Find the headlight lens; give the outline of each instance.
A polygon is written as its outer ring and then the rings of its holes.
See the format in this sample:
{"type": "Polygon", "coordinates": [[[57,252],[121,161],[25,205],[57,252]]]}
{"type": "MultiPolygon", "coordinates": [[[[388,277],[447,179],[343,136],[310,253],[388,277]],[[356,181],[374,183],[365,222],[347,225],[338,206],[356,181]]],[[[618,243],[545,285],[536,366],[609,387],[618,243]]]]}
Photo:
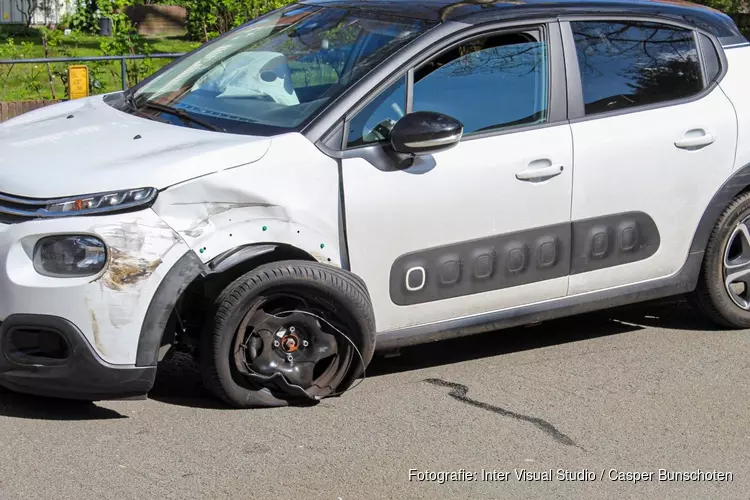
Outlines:
{"type": "Polygon", "coordinates": [[[34,249],[33,261],[35,270],[40,274],[45,276],[62,278],[69,277],[83,277],[97,274],[105,267],[107,260],[107,253],[105,243],[94,236],[76,235],[62,235],[46,237],[37,242],[34,249]]]}
{"type": "Polygon", "coordinates": [[[153,201],[157,194],[156,188],[139,188],[129,190],[80,196],[51,202],[44,208],[51,216],[74,215],[79,215],[83,213],[90,213],[114,211],[118,211],[147,204],[153,201]]]}

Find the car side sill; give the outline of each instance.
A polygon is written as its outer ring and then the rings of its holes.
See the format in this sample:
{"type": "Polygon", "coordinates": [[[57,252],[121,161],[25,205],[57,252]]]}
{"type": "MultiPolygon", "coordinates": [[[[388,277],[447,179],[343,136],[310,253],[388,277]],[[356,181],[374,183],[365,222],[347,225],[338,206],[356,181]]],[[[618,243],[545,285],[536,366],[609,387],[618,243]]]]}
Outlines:
{"type": "Polygon", "coordinates": [[[589,312],[686,293],[696,289],[704,252],[698,251],[690,254],[681,270],[668,277],[604,290],[560,298],[534,304],[467,317],[379,333],[376,338],[376,350],[386,350],[492,331],[589,312]]]}

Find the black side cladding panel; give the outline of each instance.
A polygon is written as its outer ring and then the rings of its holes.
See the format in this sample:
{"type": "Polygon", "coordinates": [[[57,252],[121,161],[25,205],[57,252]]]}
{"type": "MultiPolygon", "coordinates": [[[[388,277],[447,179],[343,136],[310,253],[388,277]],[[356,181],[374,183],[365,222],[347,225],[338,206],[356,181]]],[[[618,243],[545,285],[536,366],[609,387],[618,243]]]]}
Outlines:
{"type": "Polygon", "coordinates": [[[398,305],[410,305],[479,293],[567,276],[570,264],[570,223],[555,225],[443,246],[403,255],[396,260],[391,268],[390,283],[391,300],[398,305]]]}
{"type": "Polygon", "coordinates": [[[652,218],[643,212],[630,212],[576,221],[572,222],[572,256],[570,270],[570,274],[577,274],[620,265],[647,259],[655,253],[660,244],[660,236],[656,225],[652,218]]]}
{"type": "Polygon", "coordinates": [[[405,306],[513,287],[635,262],[651,257],[659,247],[660,237],[655,223],[647,214],[640,212],[629,212],[560,224],[442,246],[403,255],[394,262],[390,274],[390,297],[396,305],[405,306]]]}

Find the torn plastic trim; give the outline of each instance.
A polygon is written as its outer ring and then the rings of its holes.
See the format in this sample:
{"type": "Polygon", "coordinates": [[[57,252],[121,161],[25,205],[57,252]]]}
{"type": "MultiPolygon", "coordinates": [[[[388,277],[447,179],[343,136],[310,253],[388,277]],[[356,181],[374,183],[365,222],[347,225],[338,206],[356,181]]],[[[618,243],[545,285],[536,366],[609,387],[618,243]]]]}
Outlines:
{"type": "Polygon", "coordinates": [[[229,250],[217,256],[207,264],[206,269],[203,274],[206,275],[221,273],[243,262],[272,252],[276,250],[279,246],[270,244],[265,245],[251,244],[229,250]]]}
{"type": "Polygon", "coordinates": [[[192,250],[184,254],[168,272],[157,289],[149,305],[140,333],[136,357],[136,366],[154,366],[158,364],[158,360],[162,337],[170,317],[179,299],[190,284],[204,272],[205,266],[192,250]]]}

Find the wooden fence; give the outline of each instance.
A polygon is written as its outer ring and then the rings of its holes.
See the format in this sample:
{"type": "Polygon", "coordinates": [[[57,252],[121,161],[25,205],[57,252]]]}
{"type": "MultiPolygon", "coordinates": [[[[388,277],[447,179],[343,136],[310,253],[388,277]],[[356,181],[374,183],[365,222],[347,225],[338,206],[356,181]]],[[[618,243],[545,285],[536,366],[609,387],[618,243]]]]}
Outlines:
{"type": "Polygon", "coordinates": [[[60,102],[60,100],[37,100],[35,101],[0,102],[0,122],[4,121],[29,111],[60,102]]]}

